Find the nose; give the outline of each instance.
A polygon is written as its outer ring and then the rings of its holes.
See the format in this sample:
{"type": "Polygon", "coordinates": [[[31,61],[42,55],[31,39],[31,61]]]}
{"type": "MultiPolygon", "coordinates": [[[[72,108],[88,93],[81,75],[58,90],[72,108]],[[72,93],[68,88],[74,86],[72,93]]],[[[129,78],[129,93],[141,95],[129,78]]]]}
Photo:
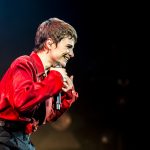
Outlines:
{"type": "Polygon", "coordinates": [[[69,52],[70,57],[74,57],[74,54],[73,49],[70,49],[69,52]]]}

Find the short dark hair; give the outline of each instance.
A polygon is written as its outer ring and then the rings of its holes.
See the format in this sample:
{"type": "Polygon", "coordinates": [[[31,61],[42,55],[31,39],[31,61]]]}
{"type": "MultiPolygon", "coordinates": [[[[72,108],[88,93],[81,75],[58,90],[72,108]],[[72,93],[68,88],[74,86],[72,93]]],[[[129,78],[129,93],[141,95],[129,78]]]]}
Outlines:
{"type": "Polygon", "coordinates": [[[77,40],[77,33],[73,26],[72,26],[68,23],[58,18],[53,17],[55,18],[51,18],[47,20],[46,20],[43,22],[38,26],[37,31],[35,37],[35,50],[39,50],[43,48],[44,44],[45,41],[49,38],[51,38],[56,44],[57,45],[63,38],[68,37],[71,39],[73,38],[76,44],[77,40]]]}

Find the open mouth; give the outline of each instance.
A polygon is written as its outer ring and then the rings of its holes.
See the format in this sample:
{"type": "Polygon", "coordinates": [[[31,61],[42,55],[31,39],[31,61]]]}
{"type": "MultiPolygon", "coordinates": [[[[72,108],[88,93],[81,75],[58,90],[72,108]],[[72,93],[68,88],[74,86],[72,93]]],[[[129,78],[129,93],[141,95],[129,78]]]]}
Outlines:
{"type": "Polygon", "coordinates": [[[65,55],[64,58],[67,62],[70,58],[70,57],[65,55]]]}

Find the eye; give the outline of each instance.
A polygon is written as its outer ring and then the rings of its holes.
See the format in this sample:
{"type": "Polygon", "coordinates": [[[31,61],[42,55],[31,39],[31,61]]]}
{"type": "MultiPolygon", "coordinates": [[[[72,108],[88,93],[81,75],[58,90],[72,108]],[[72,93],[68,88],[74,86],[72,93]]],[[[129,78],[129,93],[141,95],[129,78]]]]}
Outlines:
{"type": "Polygon", "coordinates": [[[73,48],[73,46],[71,45],[67,45],[68,50],[69,49],[73,48]]]}

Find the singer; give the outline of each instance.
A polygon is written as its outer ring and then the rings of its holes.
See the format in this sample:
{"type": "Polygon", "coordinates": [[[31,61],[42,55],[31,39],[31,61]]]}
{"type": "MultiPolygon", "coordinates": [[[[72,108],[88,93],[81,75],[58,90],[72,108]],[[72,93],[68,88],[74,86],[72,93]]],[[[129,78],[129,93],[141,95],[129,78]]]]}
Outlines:
{"type": "Polygon", "coordinates": [[[3,76],[0,83],[0,149],[7,150],[35,150],[35,145],[31,142],[30,135],[37,131],[38,127],[45,124],[55,121],[66,111],[67,111],[76,100],[78,98],[78,94],[75,90],[73,82],[73,76],[68,76],[65,68],[67,63],[74,55],[73,49],[77,41],[77,33],[73,26],[66,22],[58,18],[50,18],[40,24],[37,29],[35,36],[35,45],[33,49],[29,55],[24,55],[20,56],[13,61],[10,66],[6,72],[3,76]],[[59,109],[56,108],[56,98],[58,95],[61,99],[59,109]],[[60,67],[56,67],[59,63],[60,67]]]}

